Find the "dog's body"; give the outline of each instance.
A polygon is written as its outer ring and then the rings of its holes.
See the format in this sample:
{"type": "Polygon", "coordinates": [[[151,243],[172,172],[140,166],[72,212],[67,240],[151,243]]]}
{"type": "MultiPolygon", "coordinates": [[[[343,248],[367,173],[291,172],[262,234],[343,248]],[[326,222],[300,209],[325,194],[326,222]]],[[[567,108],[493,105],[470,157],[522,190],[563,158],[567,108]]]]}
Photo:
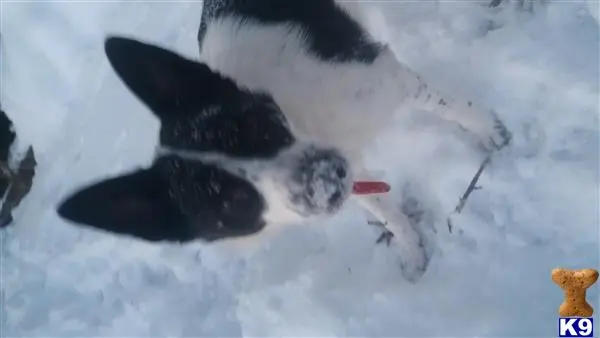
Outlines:
{"type": "MultiPolygon", "coordinates": [[[[456,122],[479,137],[484,145],[493,150],[508,143],[508,133],[492,112],[477,108],[473,103],[443,96],[395,57],[388,45],[374,39],[367,29],[359,10],[328,0],[205,0],[199,32],[200,64],[155,47],[122,38],[108,38],[105,49],[113,67],[126,84],[161,120],[161,144],[164,151],[151,168],[100,183],[73,196],[59,208],[59,213],[67,219],[119,233],[124,233],[151,240],[214,240],[262,233],[276,225],[302,221],[313,216],[330,215],[338,211],[350,194],[353,178],[373,179],[362,164],[362,151],[390,122],[393,115],[415,105],[438,113],[443,118],[456,122]]],[[[390,229],[399,245],[403,272],[407,279],[416,280],[425,270],[428,261],[418,234],[391,198],[383,196],[360,196],[358,200],[390,229]]]]}

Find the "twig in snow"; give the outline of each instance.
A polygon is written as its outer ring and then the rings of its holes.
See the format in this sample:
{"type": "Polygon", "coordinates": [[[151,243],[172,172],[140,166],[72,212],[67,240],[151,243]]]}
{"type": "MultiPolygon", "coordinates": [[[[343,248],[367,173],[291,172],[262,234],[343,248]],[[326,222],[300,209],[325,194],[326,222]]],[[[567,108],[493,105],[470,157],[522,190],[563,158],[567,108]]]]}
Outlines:
{"type": "MultiPolygon", "coordinates": [[[[491,160],[491,153],[485,159],[480,166],[463,195],[461,197],[458,204],[455,209],[453,213],[457,214],[461,212],[465,205],[468,198],[473,191],[482,188],[479,186],[477,186],[478,179],[487,165],[491,160]]],[[[447,223],[450,233],[452,233],[453,224],[450,217],[452,214],[447,217],[447,223]]]]}

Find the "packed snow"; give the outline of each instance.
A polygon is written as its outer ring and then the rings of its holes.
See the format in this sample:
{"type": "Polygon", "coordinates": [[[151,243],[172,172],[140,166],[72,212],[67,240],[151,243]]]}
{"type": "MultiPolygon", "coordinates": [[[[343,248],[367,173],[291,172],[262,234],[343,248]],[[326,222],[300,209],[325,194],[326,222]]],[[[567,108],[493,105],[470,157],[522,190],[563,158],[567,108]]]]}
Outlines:
{"type": "MultiPolygon", "coordinates": [[[[108,34],[128,35],[170,48],[195,59],[197,55],[196,33],[202,7],[200,2],[74,1],[1,1],[2,105],[15,124],[21,142],[33,144],[39,162],[33,188],[14,213],[16,224],[0,232],[1,254],[0,336],[90,337],[100,336],[557,336],[557,312],[563,293],[549,278],[553,267],[590,268],[599,267],[599,180],[600,150],[599,117],[599,34],[597,1],[551,1],[520,12],[509,6],[491,9],[481,2],[441,1],[372,2],[374,25],[391,40],[399,58],[437,84],[495,109],[514,135],[511,146],[494,155],[461,214],[453,216],[452,233],[446,221],[485,156],[470,137],[456,127],[417,110],[408,118],[390,122],[390,130],[383,133],[369,153],[369,167],[392,185],[391,193],[413,213],[422,209],[419,226],[428,229],[434,254],[428,272],[414,285],[401,278],[394,246],[375,245],[380,229],[366,223],[373,218],[352,202],[335,218],[291,228],[255,250],[243,250],[224,244],[155,245],[74,226],[59,219],[54,209],[58,202],[80,185],[150,163],[157,143],[158,122],[116,77],[103,54],[103,38],[108,34]]],[[[598,284],[588,291],[588,301],[600,312],[598,284]]]]}

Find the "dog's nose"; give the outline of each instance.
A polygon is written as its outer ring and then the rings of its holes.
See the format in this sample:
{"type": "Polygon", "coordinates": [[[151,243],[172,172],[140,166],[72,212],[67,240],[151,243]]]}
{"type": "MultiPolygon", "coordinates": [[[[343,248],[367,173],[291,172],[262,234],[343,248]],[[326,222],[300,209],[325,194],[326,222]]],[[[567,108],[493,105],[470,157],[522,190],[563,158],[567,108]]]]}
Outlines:
{"type": "Polygon", "coordinates": [[[337,190],[337,191],[333,193],[331,197],[329,199],[329,205],[332,206],[336,206],[340,204],[341,204],[340,201],[342,196],[341,191],[337,190]]]}

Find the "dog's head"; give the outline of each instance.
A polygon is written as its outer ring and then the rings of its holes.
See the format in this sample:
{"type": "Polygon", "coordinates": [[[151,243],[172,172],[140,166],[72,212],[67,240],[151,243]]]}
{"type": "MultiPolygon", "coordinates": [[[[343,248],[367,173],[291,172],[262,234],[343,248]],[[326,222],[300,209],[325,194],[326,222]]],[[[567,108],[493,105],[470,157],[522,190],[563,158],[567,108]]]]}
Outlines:
{"type": "Polygon", "coordinates": [[[293,135],[282,111],[268,94],[253,92],[240,87],[233,81],[214,72],[207,66],[156,46],[121,37],[109,37],[105,43],[105,52],[114,70],[125,84],[159,119],[161,151],[150,168],[138,170],[88,186],[68,197],[58,208],[59,215],[70,221],[116,233],[126,234],[152,241],[187,241],[195,239],[213,240],[256,234],[267,224],[301,220],[307,217],[332,214],[340,208],[351,192],[352,178],[348,162],[338,151],[299,140],[293,135]]]}

